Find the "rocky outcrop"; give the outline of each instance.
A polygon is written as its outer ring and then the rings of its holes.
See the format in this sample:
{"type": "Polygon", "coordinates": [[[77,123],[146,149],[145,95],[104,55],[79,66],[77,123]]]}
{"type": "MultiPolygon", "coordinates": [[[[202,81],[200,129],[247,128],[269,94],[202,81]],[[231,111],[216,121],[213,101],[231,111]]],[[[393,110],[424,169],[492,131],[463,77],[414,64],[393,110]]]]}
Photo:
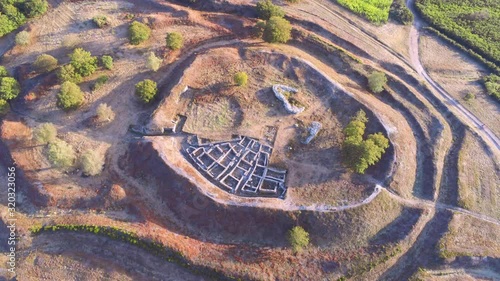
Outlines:
{"type": "Polygon", "coordinates": [[[279,99],[283,104],[287,112],[294,114],[297,114],[303,112],[305,108],[303,107],[298,107],[291,104],[290,103],[287,98],[284,94],[284,92],[297,93],[298,89],[289,86],[277,84],[272,86],[272,88],[275,95],[277,99],[279,99]]]}
{"type": "Polygon", "coordinates": [[[309,133],[308,137],[302,142],[305,144],[309,144],[312,140],[317,134],[322,127],[322,124],[316,121],[314,121],[308,129],[309,133]]]}

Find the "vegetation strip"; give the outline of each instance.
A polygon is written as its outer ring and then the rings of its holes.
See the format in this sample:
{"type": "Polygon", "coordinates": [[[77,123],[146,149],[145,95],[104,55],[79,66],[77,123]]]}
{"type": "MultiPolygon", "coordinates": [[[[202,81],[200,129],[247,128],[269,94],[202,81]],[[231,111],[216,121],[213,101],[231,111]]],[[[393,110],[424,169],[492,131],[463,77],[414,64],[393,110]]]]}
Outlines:
{"type": "Polygon", "coordinates": [[[193,264],[180,253],[158,242],[143,238],[134,233],[114,227],[90,225],[56,224],[58,225],[35,226],[30,229],[31,234],[35,236],[43,233],[52,232],[62,232],[67,231],[81,233],[87,233],[94,234],[110,238],[114,240],[131,244],[136,246],[169,262],[174,263],[189,270],[195,274],[210,278],[214,280],[238,280],[234,278],[226,276],[218,271],[207,267],[193,264]]]}

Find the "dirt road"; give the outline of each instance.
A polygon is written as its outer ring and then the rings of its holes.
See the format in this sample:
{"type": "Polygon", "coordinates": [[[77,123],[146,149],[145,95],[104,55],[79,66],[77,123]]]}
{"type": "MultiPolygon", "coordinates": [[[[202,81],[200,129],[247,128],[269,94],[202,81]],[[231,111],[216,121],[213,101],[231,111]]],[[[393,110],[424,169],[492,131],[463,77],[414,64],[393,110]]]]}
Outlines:
{"type": "Polygon", "coordinates": [[[414,16],[414,21],[410,33],[409,43],[411,64],[418,74],[428,82],[441,96],[440,98],[444,100],[448,108],[453,109],[453,111],[457,113],[471,125],[471,129],[478,133],[483,139],[489,143],[493,150],[500,151],[500,139],[480,120],[473,114],[464,107],[431,78],[423,66],[421,62],[419,50],[419,46],[420,30],[427,25],[426,24],[416,11],[415,8],[415,0],[407,0],[407,5],[413,14],[414,16]]]}

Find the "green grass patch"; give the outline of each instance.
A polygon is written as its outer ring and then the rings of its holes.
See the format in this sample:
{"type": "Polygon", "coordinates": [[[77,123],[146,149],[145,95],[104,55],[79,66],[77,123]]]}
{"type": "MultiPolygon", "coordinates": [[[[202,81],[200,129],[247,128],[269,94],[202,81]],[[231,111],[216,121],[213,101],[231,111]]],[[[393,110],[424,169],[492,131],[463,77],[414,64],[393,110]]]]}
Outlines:
{"type": "Polygon", "coordinates": [[[336,0],[338,4],[348,9],[374,23],[380,24],[388,22],[390,8],[394,0],[336,0]]]}

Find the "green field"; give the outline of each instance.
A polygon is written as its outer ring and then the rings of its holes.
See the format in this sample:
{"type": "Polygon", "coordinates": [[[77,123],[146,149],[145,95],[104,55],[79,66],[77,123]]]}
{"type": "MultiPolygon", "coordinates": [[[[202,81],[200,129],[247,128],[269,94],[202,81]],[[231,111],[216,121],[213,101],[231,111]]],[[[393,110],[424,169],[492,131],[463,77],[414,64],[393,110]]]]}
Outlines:
{"type": "Polygon", "coordinates": [[[336,2],[355,13],[360,15],[364,17],[370,21],[376,23],[384,23],[388,21],[390,8],[393,0],[336,0],[336,2]]]}
{"type": "Polygon", "coordinates": [[[476,52],[488,60],[489,60],[500,66],[500,0],[417,0],[416,6],[426,20],[438,30],[453,39],[476,52]]]}

